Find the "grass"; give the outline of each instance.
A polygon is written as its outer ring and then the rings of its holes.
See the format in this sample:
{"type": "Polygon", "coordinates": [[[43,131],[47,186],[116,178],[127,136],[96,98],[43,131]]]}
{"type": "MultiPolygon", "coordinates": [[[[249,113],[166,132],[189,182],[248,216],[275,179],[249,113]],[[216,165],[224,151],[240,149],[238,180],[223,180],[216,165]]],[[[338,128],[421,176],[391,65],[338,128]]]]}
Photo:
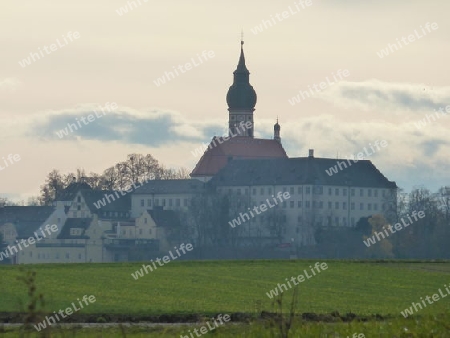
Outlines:
{"type": "MultiPolygon", "coordinates": [[[[112,313],[146,315],[169,313],[191,313],[210,314],[240,312],[255,313],[255,302],[260,301],[260,310],[271,310],[273,301],[265,294],[288,278],[301,274],[317,261],[302,260],[284,261],[212,261],[172,262],[135,281],[130,274],[141,268],[142,263],[108,264],[32,265],[37,274],[36,283],[39,291],[45,295],[47,309],[53,311],[65,308],[84,295],[94,295],[97,301],[83,309],[84,313],[112,313]]],[[[427,295],[431,295],[450,281],[450,263],[413,263],[397,261],[386,263],[327,261],[328,269],[300,284],[298,312],[329,313],[335,311],[342,313],[352,312],[361,315],[375,314],[400,316],[400,311],[427,295]]],[[[0,312],[19,312],[19,302],[26,303],[27,298],[24,286],[16,281],[20,269],[16,266],[0,266],[1,285],[0,312]]],[[[423,315],[445,314],[450,308],[449,297],[429,306],[419,313],[423,315]]],[[[292,295],[293,289],[283,293],[287,298],[292,295]]]]}
{"type": "MultiPolygon", "coordinates": [[[[450,327],[449,323],[450,316],[445,317],[428,317],[412,319],[397,319],[388,321],[376,322],[326,323],[307,322],[295,324],[289,337],[316,338],[343,338],[352,337],[356,333],[356,337],[362,333],[366,338],[373,337],[400,337],[417,338],[422,337],[445,338],[449,337],[450,327]]],[[[126,327],[83,329],[78,327],[62,329],[52,329],[50,337],[57,338],[62,337],[89,338],[143,338],[151,337],[170,338],[183,336],[190,338],[189,331],[200,327],[200,324],[180,327],[167,327],[159,326],[150,328],[126,327]]],[[[277,329],[262,323],[254,323],[250,324],[228,324],[202,336],[206,337],[213,336],[219,338],[231,337],[238,338],[261,338],[278,337],[277,329]]],[[[19,329],[6,329],[2,336],[0,324],[0,335],[5,338],[14,338],[19,337],[19,329]]],[[[30,334],[28,338],[37,338],[41,336],[35,331],[30,334]]]]}

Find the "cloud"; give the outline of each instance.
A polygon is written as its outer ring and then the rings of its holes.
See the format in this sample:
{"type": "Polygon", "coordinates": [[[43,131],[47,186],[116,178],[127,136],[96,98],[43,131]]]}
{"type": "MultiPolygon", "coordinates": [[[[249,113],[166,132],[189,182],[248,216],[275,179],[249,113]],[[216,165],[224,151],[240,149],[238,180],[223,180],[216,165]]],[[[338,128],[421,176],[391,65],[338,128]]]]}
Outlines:
{"type": "Polygon", "coordinates": [[[315,149],[315,157],[338,158],[351,158],[365,147],[370,150],[370,145],[374,146],[376,140],[386,140],[388,144],[368,157],[381,172],[391,180],[395,180],[400,187],[409,189],[414,184],[424,184],[431,189],[435,189],[450,182],[450,177],[447,171],[437,168],[448,168],[450,164],[447,148],[450,143],[450,135],[448,131],[450,124],[450,119],[443,118],[431,123],[419,131],[408,121],[387,122],[378,120],[368,121],[345,121],[337,116],[326,114],[287,122],[281,125],[281,137],[283,145],[289,157],[308,157],[308,149],[315,149]]]}
{"type": "Polygon", "coordinates": [[[34,114],[31,118],[27,117],[22,123],[26,123],[28,127],[25,133],[29,138],[38,138],[43,141],[72,141],[81,140],[116,141],[126,144],[137,144],[158,147],[184,141],[191,142],[201,142],[212,137],[210,131],[214,129],[218,130],[218,121],[212,121],[207,123],[186,119],[181,113],[157,108],[147,109],[137,109],[126,107],[119,107],[115,110],[109,112],[105,110],[105,114],[101,113],[100,105],[84,104],[73,108],[34,114]],[[66,128],[68,134],[61,138],[56,134],[66,128]],[[87,118],[91,114],[97,117],[91,122],[87,122],[87,118]],[[94,113],[98,112],[98,118],[94,113]]]}
{"type": "Polygon", "coordinates": [[[12,78],[3,78],[5,79],[0,79],[0,91],[5,90],[13,91],[17,89],[21,84],[21,83],[18,79],[12,78]]]}
{"type": "Polygon", "coordinates": [[[384,114],[399,114],[407,112],[417,112],[430,111],[436,108],[444,107],[450,103],[450,86],[440,87],[430,87],[424,84],[385,82],[374,79],[361,82],[351,82],[343,81],[331,86],[322,92],[316,95],[316,97],[333,103],[341,107],[348,109],[362,109],[368,111],[372,110],[384,114]]]}

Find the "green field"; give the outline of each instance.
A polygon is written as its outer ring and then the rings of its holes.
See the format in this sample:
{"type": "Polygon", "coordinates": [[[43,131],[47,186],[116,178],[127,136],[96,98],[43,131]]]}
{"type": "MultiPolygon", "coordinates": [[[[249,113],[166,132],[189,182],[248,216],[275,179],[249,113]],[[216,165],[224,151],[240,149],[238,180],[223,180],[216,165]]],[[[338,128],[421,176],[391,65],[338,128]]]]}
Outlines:
{"type": "MultiPolygon", "coordinates": [[[[84,295],[95,295],[96,302],[84,308],[82,313],[99,314],[108,313],[141,315],[184,314],[190,313],[206,315],[243,312],[255,315],[262,310],[273,312],[273,301],[265,294],[288,278],[301,274],[318,260],[259,261],[208,261],[172,262],[136,280],[130,275],[143,265],[138,263],[116,264],[43,265],[23,266],[37,271],[37,290],[43,293],[46,300],[46,310],[50,312],[65,308],[84,295]]],[[[312,330],[336,330],[341,326],[347,333],[363,332],[373,326],[373,329],[401,327],[405,322],[422,329],[432,328],[443,318],[450,318],[450,297],[440,300],[418,312],[415,317],[422,322],[403,318],[399,313],[414,302],[419,302],[421,297],[430,296],[450,282],[450,263],[406,262],[356,262],[327,260],[328,269],[305,281],[299,285],[298,313],[310,312],[326,314],[337,310],[340,314],[351,312],[361,316],[380,315],[384,317],[396,317],[383,322],[333,324],[319,323],[305,323],[302,332],[308,327],[312,330]]],[[[26,286],[15,279],[21,274],[18,266],[0,266],[0,312],[19,312],[21,303],[27,303],[26,286]]],[[[293,289],[283,293],[285,307],[288,308],[293,289]]],[[[240,329],[260,329],[263,324],[255,323],[256,328],[241,324],[240,329]]],[[[223,331],[237,330],[236,324],[229,324],[223,331]]],[[[140,330],[136,329],[136,337],[141,336],[140,330]]],[[[161,331],[157,336],[165,337],[161,331]]],[[[97,332],[96,337],[103,336],[97,332]]]]}

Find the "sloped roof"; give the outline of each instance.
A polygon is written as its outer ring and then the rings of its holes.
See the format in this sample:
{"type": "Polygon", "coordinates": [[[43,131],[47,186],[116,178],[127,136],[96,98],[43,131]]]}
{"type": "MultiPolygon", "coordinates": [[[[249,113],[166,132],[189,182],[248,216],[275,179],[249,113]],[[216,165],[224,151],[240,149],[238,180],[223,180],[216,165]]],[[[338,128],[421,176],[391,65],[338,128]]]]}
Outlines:
{"type": "Polygon", "coordinates": [[[164,210],[161,208],[157,208],[152,210],[147,210],[147,211],[151,216],[155,223],[157,227],[176,227],[180,225],[180,220],[176,211],[172,210],[164,210]]]}
{"type": "Polygon", "coordinates": [[[88,183],[84,182],[71,182],[66,188],[62,190],[57,192],[55,200],[58,201],[72,201],[76,194],[81,190],[92,190],[91,186],[88,183]]]}
{"type": "Polygon", "coordinates": [[[55,210],[55,207],[51,206],[5,206],[0,208],[0,225],[7,223],[13,223],[15,226],[18,234],[18,238],[26,238],[34,236],[33,232],[37,230],[50,216],[55,210]]]}
{"type": "Polygon", "coordinates": [[[374,166],[370,160],[361,160],[355,163],[350,159],[351,166],[345,159],[340,159],[305,157],[298,158],[275,159],[255,160],[248,160],[232,161],[208,182],[212,185],[221,186],[278,185],[300,185],[309,184],[343,186],[350,185],[360,187],[397,188],[396,183],[390,181],[374,166]],[[336,165],[338,161],[347,163],[347,169],[341,164],[342,169],[330,176],[325,172],[336,165]]]}
{"type": "Polygon", "coordinates": [[[259,139],[243,136],[236,136],[224,141],[223,141],[222,137],[214,137],[203,155],[192,172],[190,177],[203,176],[213,176],[221,169],[227,165],[231,160],[252,159],[288,158],[283,146],[278,141],[270,139],[259,139]],[[218,142],[222,140],[222,144],[218,142]]]}
{"type": "Polygon", "coordinates": [[[204,183],[196,179],[177,179],[175,180],[151,180],[135,190],[132,194],[150,194],[154,193],[157,194],[161,194],[165,193],[167,194],[196,193],[200,192],[204,185],[204,183]]]}
{"type": "Polygon", "coordinates": [[[90,189],[86,190],[81,190],[81,194],[85,200],[87,206],[91,212],[97,214],[101,212],[111,211],[116,212],[129,212],[131,209],[131,202],[130,193],[125,193],[125,191],[123,196],[120,192],[111,191],[101,190],[95,190],[90,189]],[[98,202],[98,201],[105,199],[105,205],[98,208],[93,204],[98,202]],[[113,198],[110,197],[110,203],[106,200],[105,195],[112,195],[113,198]]]}
{"type": "Polygon", "coordinates": [[[85,239],[89,237],[85,235],[84,236],[85,231],[89,228],[91,222],[91,218],[67,218],[62,228],[60,233],[58,235],[57,239],[85,239]],[[70,235],[72,227],[73,228],[80,228],[84,230],[82,235],[80,236],[72,236],[70,235]]]}

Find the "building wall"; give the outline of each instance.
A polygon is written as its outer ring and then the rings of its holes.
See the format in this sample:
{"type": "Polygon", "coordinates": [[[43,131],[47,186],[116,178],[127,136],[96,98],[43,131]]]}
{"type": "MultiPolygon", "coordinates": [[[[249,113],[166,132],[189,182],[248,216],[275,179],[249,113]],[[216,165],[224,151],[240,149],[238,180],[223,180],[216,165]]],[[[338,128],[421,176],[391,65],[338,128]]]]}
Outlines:
{"type": "Polygon", "coordinates": [[[133,194],[131,197],[131,203],[132,207],[131,216],[136,218],[141,216],[144,211],[149,210],[153,210],[155,206],[163,206],[165,210],[187,210],[190,199],[195,195],[191,194],[133,194]]]}
{"type": "MultiPolygon", "coordinates": [[[[218,187],[218,192],[224,194],[230,193],[243,196],[251,207],[264,204],[268,205],[267,199],[271,204],[275,204],[273,198],[280,192],[289,192],[290,199],[277,200],[278,205],[274,207],[284,211],[287,219],[284,235],[284,241],[297,243],[299,245],[315,245],[314,234],[316,226],[355,226],[360,218],[376,214],[386,214],[390,208],[395,208],[395,202],[396,191],[391,189],[370,188],[364,187],[329,186],[295,185],[266,185],[262,186],[224,186],[218,187]]],[[[244,232],[253,233],[260,227],[259,223],[260,217],[269,212],[269,210],[242,225],[246,228],[244,232]]]]}

